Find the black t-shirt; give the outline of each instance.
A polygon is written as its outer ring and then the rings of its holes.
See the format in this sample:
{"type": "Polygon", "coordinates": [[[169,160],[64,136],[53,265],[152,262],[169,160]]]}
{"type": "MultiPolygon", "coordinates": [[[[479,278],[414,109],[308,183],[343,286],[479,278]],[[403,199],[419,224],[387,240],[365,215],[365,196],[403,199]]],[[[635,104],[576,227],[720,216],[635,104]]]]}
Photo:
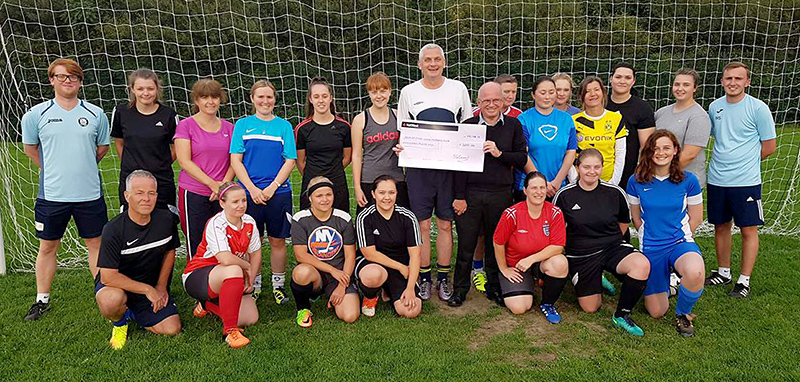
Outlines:
{"type": "Polygon", "coordinates": [[[586,191],[577,184],[567,185],[555,194],[553,202],[564,214],[566,226],[566,257],[582,257],[594,254],[612,244],[622,242],[623,236],[618,223],[630,224],[630,216],[626,196],[620,187],[605,182],[601,182],[594,190],[586,191]]]}
{"type": "Polygon", "coordinates": [[[625,189],[628,179],[633,173],[638,162],[639,156],[640,146],[638,130],[642,129],[653,128],[656,126],[654,112],[651,106],[647,102],[636,96],[632,95],[629,99],[623,103],[619,104],[612,102],[610,95],[606,109],[613,111],[618,111],[622,114],[625,125],[628,130],[628,135],[626,139],[626,161],[620,183],[620,187],[625,189]]]}
{"type": "Polygon", "coordinates": [[[154,114],[146,115],[142,114],[134,107],[129,109],[127,103],[116,106],[112,113],[111,132],[112,137],[124,139],[122,160],[120,168],[120,178],[121,190],[128,174],[138,169],[148,170],[155,176],[159,185],[159,199],[162,199],[161,190],[164,185],[171,185],[171,192],[174,193],[174,177],[170,147],[172,143],[178,121],[177,112],[161,104],[154,114]]]}
{"type": "Polygon", "coordinates": [[[129,218],[127,211],[120,214],[106,224],[102,232],[102,239],[98,261],[98,268],[118,269],[119,272],[135,281],[144,283],[153,286],[157,285],[163,261],[166,253],[179,247],[180,243],[174,214],[166,210],[156,209],[151,213],[151,221],[145,226],[138,225],[129,218]]]}
{"type": "Polygon", "coordinates": [[[296,150],[305,150],[306,160],[303,178],[303,190],[309,180],[316,176],[325,176],[335,183],[346,183],[345,173],[342,164],[344,148],[352,147],[350,125],[343,119],[336,117],[332,123],[324,125],[317,124],[313,119],[308,119],[300,123],[296,129],[296,150]]]}
{"type": "MultiPolygon", "coordinates": [[[[483,172],[455,172],[454,181],[454,194],[456,199],[464,199],[467,189],[492,192],[506,192],[510,194],[513,189],[514,176],[513,167],[524,167],[527,160],[527,146],[522,126],[518,119],[510,116],[502,116],[494,126],[487,126],[487,133],[486,140],[495,142],[498,149],[502,152],[500,156],[496,158],[490,153],[485,154],[483,172]]],[[[481,124],[481,116],[473,116],[463,122],[469,124],[481,124]]]]}
{"type": "Polygon", "coordinates": [[[361,211],[356,220],[356,234],[359,248],[374,246],[377,251],[404,265],[409,265],[409,257],[408,248],[422,245],[420,229],[415,215],[409,210],[400,206],[396,206],[391,216],[388,220],[384,218],[374,204],[361,211]]]}

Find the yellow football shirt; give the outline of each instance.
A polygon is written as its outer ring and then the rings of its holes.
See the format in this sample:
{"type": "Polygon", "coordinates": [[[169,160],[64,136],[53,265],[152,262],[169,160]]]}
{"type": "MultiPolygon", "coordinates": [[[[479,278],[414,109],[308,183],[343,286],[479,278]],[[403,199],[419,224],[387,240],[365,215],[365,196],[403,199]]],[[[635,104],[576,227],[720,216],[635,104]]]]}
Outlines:
{"type": "Polygon", "coordinates": [[[621,113],[604,110],[604,113],[598,117],[593,117],[588,115],[583,111],[574,115],[578,146],[579,151],[590,148],[596,148],[603,156],[603,170],[600,178],[605,181],[609,181],[613,175],[615,160],[615,143],[617,139],[626,137],[628,134],[621,113]]]}

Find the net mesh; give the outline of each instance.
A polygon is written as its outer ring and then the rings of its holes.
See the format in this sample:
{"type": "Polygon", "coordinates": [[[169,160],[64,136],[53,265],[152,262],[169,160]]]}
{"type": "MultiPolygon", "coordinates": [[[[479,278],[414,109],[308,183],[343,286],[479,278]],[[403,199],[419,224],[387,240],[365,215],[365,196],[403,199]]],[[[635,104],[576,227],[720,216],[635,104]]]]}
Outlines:
{"type": "MultiPolygon", "coordinates": [[[[309,77],[324,75],[332,82],[338,109],[349,120],[369,103],[362,83],[374,70],[386,71],[395,85],[395,101],[401,87],[419,78],[416,62],[419,48],[432,40],[443,46],[448,60],[445,76],[462,80],[473,93],[484,82],[501,73],[513,74],[520,80],[519,107],[531,107],[530,86],[536,76],[563,71],[578,79],[595,73],[605,78],[617,60],[631,61],[638,70],[635,92],[656,108],[669,104],[672,73],[682,66],[696,68],[703,80],[696,98],[703,107],[724,94],[719,82],[722,67],[730,60],[745,60],[753,70],[751,94],[768,103],[779,126],[778,152],[764,163],[764,204],[768,233],[797,234],[800,229],[797,198],[800,137],[796,128],[800,106],[800,6],[788,1],[618,1],[607,2],[515,0],[491,2],[475,1],[328,0],[216,1],[6,0],[0,6],[0,119],[0,179],[3,189],[0,211],[9,270],[33,271],[37,246],[32,224],[38,172],[21,150],[19,120],[27,108],[52,97],[45,69],[50,61],[60,56],[75,58],[87,73],[80,96],[110,112],[115,105],[127,99],[125,75],[140,66],[154,69],[164,81],[166,103],[184,117],[189,115],[188,89],[197,78],[214,77],[228,89],[230,102],[222,106],[221,115],[231,121],[249,113],[249,87],[256,79],[269,78],[279,87],[277,113],[296,125],[300,120],[309,77]]],[[[85,250],[71,225],[59,255],[59,266],[76,267],[85,262],[85,250]]],[[[118,159],[111,153],[101,162],[110,216],[117,206],[118,159]]]]}

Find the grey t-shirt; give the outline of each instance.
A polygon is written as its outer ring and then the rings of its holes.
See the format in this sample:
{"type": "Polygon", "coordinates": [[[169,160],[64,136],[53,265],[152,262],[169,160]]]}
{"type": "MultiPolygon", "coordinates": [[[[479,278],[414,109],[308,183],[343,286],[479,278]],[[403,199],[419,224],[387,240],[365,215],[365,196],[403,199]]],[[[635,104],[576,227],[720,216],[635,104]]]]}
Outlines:
{"type": "Polygon", "coordinates": [[[363,131],[363,154],[362,177],[361,181],[365,183],[371,183],[378,177],[382,175],[389,175],[398,181],[405,181],[404,173],[398,164],[398,158],[392,149],[399,141],[399,133],[397,129],[397,120],[394,113],[390,108],[390,113],[389,120],[384,124],[377,123],[373,118],[368,109],[365,109],[365,123],[363,131]]]}
{"type": "Polygon", "coordinates": [[[293,245],[306,245],[309,254],[324,262],[328,262],[332,266],[343,271],[345,258],[344,253],[344,245],[355,245],[355,231],[349,214],[341,210],[334,209],[331,216],[327,221],[323,222],[314,216],[310,209],[306,209],[293,214],[291,228],[291,236],[293,245]]]}
{"type": "MultiPolygon", "coordinates": [[[[705,148],[709,140],[711,127],[711,123],[708,114],[700,105],[696,104],[689,108],[677,113],[674,112],[675,103],[661,108],[655,114],[656,128],[670,131],[676,136],[682,147],[686,145],[691,145],[705,148]]],[[[702,150],[684,170],[695,175],[704,188],[706,185],[706,163],[705,150],[702,150]]]]}

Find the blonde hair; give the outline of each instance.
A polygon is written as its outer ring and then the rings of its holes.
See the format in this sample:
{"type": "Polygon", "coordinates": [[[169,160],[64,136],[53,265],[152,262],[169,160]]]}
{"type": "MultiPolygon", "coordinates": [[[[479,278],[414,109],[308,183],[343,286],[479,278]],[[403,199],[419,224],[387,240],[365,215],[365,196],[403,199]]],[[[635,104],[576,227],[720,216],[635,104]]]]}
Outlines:
{"type": "Polygon", "coordinates": [[[128,107],[132,108],[136,106],[136,98],[132,90],[136,80],[139,79],[148,80],[152,80],[155,84],[157,92],[157,102],[161,103],[163,99],[163,89],[161,81],[155,72],[147,68],[140,68],[130,73],[128,77],[129,102],[128,107]]]}

